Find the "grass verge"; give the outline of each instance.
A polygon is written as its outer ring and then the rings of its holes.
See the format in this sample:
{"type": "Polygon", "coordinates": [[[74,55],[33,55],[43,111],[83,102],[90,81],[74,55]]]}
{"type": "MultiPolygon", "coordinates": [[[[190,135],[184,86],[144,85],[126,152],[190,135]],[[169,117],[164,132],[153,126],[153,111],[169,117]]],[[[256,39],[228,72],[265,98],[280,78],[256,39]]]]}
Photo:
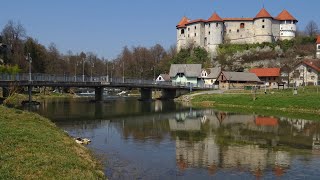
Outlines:
{"type": "Polygon", "coordinates": [[[73,139],[71,138],[47,119],[36,114],[15,109],[12,109],[0,106],[0,160],[0,179],[105,179],[101,165],[97,162],[86,148],[75,143],[73,139]]]}

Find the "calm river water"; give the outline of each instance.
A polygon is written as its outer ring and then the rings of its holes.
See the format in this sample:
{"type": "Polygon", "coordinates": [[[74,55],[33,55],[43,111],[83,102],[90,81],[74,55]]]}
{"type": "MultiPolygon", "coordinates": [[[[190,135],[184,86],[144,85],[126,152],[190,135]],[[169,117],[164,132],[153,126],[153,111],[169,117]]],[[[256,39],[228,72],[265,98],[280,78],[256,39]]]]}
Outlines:
{"type": "Polygon", "coordinates": [[[53,121],[60,127],[73,136],[86,137],[91,139],[92,143],[88,146],[105,165],[105,174],[111,179],[254,179],[258,178],[267,179],[279,178],[284,179],[320,179],[320,121],[311,121],[303,119],[292,119],[284,117],[267,117],[256,115],[247,115],[218,111],[214,109],[197,110],[168,101],[141,102],[134,98],[111,99],[106,103],[91,103],[86,99],[63,99],[47,100],[43,102],[37,112],[53,121]]]}

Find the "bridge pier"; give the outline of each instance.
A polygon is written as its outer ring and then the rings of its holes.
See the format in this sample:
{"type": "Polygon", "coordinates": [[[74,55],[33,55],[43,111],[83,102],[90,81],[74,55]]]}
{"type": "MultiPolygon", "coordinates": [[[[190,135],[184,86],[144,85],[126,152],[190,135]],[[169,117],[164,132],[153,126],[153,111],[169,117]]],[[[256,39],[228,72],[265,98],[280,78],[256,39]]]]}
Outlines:
{"type": "Polygon", "coordinates": [[[176,96],[176,89],[163,89],[161,90],[162,94],[161,99],[174,99],[176,96]]]}
{"type": "Polygon", "coordinates": [[[102,87],[96,87],[95,90],[95,101],[100,102],[98,101],[103,101],[103,92],[104,88],[102,87]]]}
{"type": "Polygon", "coordinates": [[[10,91],[8,87],[2,87],[2,94],[3,98],[5,98],[9,97],[10,93],[10,91]]]}
{"type": "Polygon", "coordinates": [[[145,101],[152,100],[152,89],[150,88],[142,88],[140,89],[141,97],[140,95],[140,100],[145,101]]]}

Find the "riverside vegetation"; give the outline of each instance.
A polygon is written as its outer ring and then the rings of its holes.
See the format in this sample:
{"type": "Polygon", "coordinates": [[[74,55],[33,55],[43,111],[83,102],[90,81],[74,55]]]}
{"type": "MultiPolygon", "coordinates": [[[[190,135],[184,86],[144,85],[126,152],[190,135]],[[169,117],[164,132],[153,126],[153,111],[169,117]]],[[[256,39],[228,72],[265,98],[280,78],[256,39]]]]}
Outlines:
{"type": "Polygon", "coordinates": [[[250,90],[236,91],[231,91],[220,94],[200,95],[193,97],[192,102],[195,106],[206,107],[216,107],[219,109],[226,109],[237,112],[256,112],[264,114],[267,113],[268,115],[273,114],[279,114],[279,112],[286,115],[290,114],[299,117],[299,114],[304,116],[308,116],[313,119],[318,119],[320,115],[320,106],[319,102],[320,96],[320,91],[315,87],[299,87],[297,95],[293,95],[293,89],[279,90],[268,90],[266,95],[263,90],[258,91],[255,96],[250,90]]]}
{"type": "Polygon", "coordinates": [[[0,179],[86,179],[104,179],[104,173],[101,171],[102,167],[93,157],[89,151],[84,147],[75,143],[75,141],[64,132],[58,128],[49,120],[36,114],[15,109],[11,109],[0,105],[0,135],[1,139],[0,144],[0,179]]]}

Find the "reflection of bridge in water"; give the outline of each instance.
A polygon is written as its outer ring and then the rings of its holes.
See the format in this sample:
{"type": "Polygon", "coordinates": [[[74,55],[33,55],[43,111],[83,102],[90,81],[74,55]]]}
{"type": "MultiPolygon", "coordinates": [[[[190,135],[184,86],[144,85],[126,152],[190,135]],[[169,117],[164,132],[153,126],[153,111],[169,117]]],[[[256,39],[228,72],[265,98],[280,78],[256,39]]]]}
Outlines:
{"type": "Polygon", "coordinates": [[[193,87],[192,84],[188,85],[176,85],[170,82],[156,82],[152,80],[138,79],[119,78],[115,78],[111,79],[105,76],[93,77],[79,77],[63,75],[36,74],[33,74],[30,81],[29,74],[20,74],[14,75],[0,74],[0,85],[3,90],[3,97],[9,96],[10,91],[10,87],[28,87],[29,95],[31,99],[31,92],[33,87],[54,87],[69,88],[74,87],[91,88],[95,89],[95,100],[99,101],[103,100],[103,94],[104,88],[128,88],[126,89],[139,88],[140,90],[142,100],[148,100],[152,99],[152,90],[162,90],[162,99],[172,99],[188,92],[196,90],[205,90],[209,88],[201,87],[193,87]]]}

